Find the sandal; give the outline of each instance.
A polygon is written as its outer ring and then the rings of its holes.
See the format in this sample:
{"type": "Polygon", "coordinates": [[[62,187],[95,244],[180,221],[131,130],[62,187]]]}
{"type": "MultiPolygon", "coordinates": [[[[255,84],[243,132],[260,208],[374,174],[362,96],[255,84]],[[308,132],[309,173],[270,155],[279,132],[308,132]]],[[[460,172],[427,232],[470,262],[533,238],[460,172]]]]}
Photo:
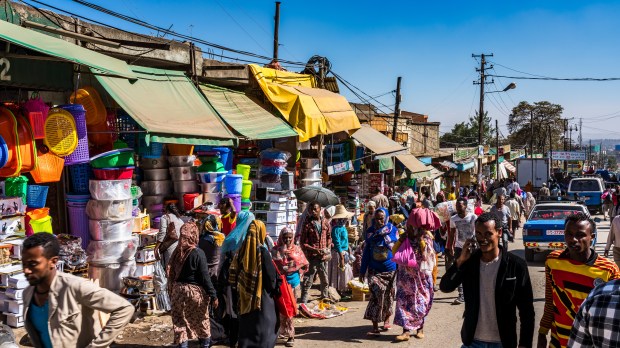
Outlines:
{"type": "Polygon", "coordinates": [[[410,334],[411,333],[407,332],[402,333],[402,334],[395,337],[395,341],[398,342],[404,342],[409,340],[410,338],[410,334]]]}
{"type": "Polygon", "coordinates": [[[289,338],[285,344],[286,347],[294,347],[294,338],[289,338]]]}
{"type": "Polygon", "coordinates": [[[374,330],[367,332],[367,336],[373,337],[377,337],[381,335],[381,331],[378,329],[376,330],[374,330]]]}
{"type": "Polygon", "coordinates": [[[425,337],[424,333],[422,329],[418,329],[420,330],[417,330],[417,333],[413,336],[418,339],[423,339],[425,337]]]}
{"type": "Polygon", "coordinates": [[[387,331],[391,329],[391,325],[387,324],[387,325],[384,324],[379,330],[383,331],[387,331]]]}

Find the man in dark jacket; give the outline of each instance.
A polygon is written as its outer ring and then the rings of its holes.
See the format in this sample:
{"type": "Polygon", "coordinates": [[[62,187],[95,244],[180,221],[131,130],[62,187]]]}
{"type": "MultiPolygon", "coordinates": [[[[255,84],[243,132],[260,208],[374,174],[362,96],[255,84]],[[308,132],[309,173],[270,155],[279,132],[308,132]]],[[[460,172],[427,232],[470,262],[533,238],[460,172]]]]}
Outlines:
{"type": "Polygon", "coordinates": [[[499,244],[502,233],[501,223],[498,217],[490,213],[483,213],[475,222],[475,239],[470,239],[465,242],[461,254],[441,280],[440,289],[444,292],[452,292],[462,283],[465,296],[465,313],[461,336],[463,347],[513,348],[518,347],[531,348],[534,334],[534,317],[533,294],[527,265],[523,259],[502,250],[499,244]],[[519,308],[520,334],[518,340],[516,327],[517,323],[516,312],[519,308]]]}

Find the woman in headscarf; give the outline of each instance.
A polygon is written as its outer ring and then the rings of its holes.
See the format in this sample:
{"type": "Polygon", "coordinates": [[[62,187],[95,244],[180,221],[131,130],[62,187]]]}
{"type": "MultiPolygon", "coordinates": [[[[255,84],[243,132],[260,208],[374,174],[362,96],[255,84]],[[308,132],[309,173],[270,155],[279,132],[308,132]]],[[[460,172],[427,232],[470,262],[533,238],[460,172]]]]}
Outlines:
{"type": "Polygon", "coordinates": [[[527,192],[526,194],[526,198],[523,203],[524,203],[526,218],[526,220],[532,210],[536,203],[536,199],[533,196],[531,192],[527,192]]]}
{"type": "Polygon", "coordinates": [[[181,218],[181,216],[176,205],[171,203],[166,206],[166,213],[161,218],[159,233],[157,235],[157,243],[155,249],[156,258],[161,261],[163,269],[166,269],[170,259],[177,246],[178,242],[175,242],[168,247],[161,255],[159,251],[160,246],[166,239],[172,236],[167,234],[175,233],[178,241],[181,227],[184,223],[181,218]],[[168,231],[168,226],[172,227],[170,231],[168,231]]]}
{"type": "Polygon", "coordinates": [[[364,282],[364,278],[367,276],[370,293],[370,299],[363,319],[371,320],[373,324],[373,329],[367,335],[378,336],[381,332],[389,329],[389,319],[392,314],[392,305],[394,300],[395,290],[394,285],[396,269],[396,265],[392,260],[392,249],[394,244],[397,240],[397,229],[389,222],[386,208],[380,208],[375,212],[373,224],[366,233],[365,244],[360,272],[360,282],[364,282]],[[384,324],[382,328],[379,327],[379,322],[384,324]]]}
{"type": "Polygon", "coordinates": [[[329,285],[341,293],[349,291],[348,283],[353,277],[351,265],[349,264],[351,257],[349,253],[349,246],[347,225],[351,218],[354,214],[347,211],[343,204],[335,207],[335,213],[332,218],[332,228],[331,232],[332,238],[332,247],[331,249],[332,257],[329,263],[329,285]]]}
{"type": "Polygon", "coordinates": [[[273,297],[277,291],[277,273],[271,257],[265,245],[266,233],[265,224],[259,220],[254,220],[249,227],[245,239],[233,260],[230,267],[229,284],[238,291],[239,336],[238,343],[238,348],[269,347],[274,347],[277,339],[278,323],[278,315],[273,297]]]}
{"type": "Polygon", "coordinates": [[[234,206],[233,202],[231,198],[225,198],[220,201],[219,208],[221,214],[222,228],[222,233],[227,236],[236,226],[237,220],[237,213],[234,206]]]}
{"type": "MultiPolygon", "coordinates": [[[[295,298],[299,298],[301,294],[300,284],[303,273],[307,268],[309,264],[303,252],[299,246],[294,243],[294,232],[290,228],[286,227],[281,230],[277,244],[272,251],[273,261],[282,274],[286,275],[287,284],[292,287],[295,298]]],[[[294,346],[294,339],[295,331],[293,322],[293,318],[288,318],[280,314],[280,322],[279,335],[283,336],[287,340],[285,344],[288,348],[294,346]]]]}
{"type": "Polygon", "coordinates": [[[198,338],[200,342],[200,346],[204,348],[210,347],[209,303],[213,302],[213,307],[217,308],[218,302],[215,289],[212,284],[205,254],[201,249],[197,248],[199,233],[197,225],[192,221],[181,225],[179,243],[170,260],[168,267],[169,290],[172,302],[172,319],[174,334],[174,342],[179,347],[188,348],[188,340],[198,338]]]}
{"type": "Polygon", "coordinates": [[[237,217],[236,226],[225,239],[221,249],[220,271],[218,278],[218,292],[223,295],[225,308],[222,322],[225,332],[228,337],[230,347],[236,347],[238,338],[239,323],[238,320],[237,301],[238,295],[236,289],[229,284],[229,269],[235,255],[245,239],[249,227],[255,219],[254,215],[250,212],[246,211],[241,211],[237,217]]]}
{"type": "MultiPolygon", "coordinates": [[[[416,330],[415,337],[420,339],[424,337],[423,330],[424,321],[431,308],[434,296],[432,271],[435,263],[435,252],[433,248],[433,241],[431,232],[422,228],[416,227],[411,223],[407,223],[407,233],[402,235],[398,242],[394,246],[393,251],[395,256],[394,260],[398,265],[396,286],[397,290],[394,324],[403,327],[403,333],[396,337],[396,342],[408,341],[412,331],[416,330]]],[[[416,213],[420,212],[419,208],[416,213]]]]}
{"type": "Polygon", "coordinates": [[[365,232],[372,226],[372,222],[374,218],[374,214],[376,209],[376,203],[373,201],[369,201],[366,205],[366,211],[363,220],[363,233],[367,233],[365,232]]]}

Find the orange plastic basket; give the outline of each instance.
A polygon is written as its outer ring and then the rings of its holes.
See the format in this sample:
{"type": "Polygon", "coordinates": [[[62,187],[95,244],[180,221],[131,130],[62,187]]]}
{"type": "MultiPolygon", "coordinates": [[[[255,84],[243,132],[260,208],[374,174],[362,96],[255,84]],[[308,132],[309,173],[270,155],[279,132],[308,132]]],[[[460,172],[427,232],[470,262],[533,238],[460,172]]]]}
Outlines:
{"type": "Polygon", "coordinates": [[[36,183],[47,183],[60,181],[65,162],[63,158],[59,157],[48,151],[44,146],[41,150],[37,151],[37,157],[38,164],[36,168],[32,171],[30,173],[36,183]]]}
{"type": "Polygon", "coordinates": [[[194,145],[176,144],[166,144],[167,147],[169,155],[174,156],[187,156],[192,155],[194,149],[194,145]]]}
{"type": "Polygon", "coordinates": [[[38,220],[46,217],[49,216],[49,211],[50,209],[46,207],[43,208],[35,209],[26,213],[32,220],[38,220]]]}
{"type": "Polygon", "coordinates": [[[87,126],[91,126],[103,123],[105,123],[107,119],[107,111],[103,102],[99,94],[95,88],[90,86],[85,86],[72,94],[69,100],[74,104],[82,104],[86,112],[86,122],[87,126]]]}

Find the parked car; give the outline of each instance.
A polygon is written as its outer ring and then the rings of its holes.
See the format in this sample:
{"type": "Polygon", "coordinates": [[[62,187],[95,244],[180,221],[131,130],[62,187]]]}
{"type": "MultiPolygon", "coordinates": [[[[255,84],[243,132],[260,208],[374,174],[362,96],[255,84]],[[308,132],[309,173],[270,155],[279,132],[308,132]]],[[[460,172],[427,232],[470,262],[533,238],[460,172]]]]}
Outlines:
{"type": "Polygon", "coordinates": [[[535,205],[523,227],[523,240],[525,251],[525,260],[532,261],[536,252],[545,252],[565,248],[564,235],[564,224],[567,217],[573,214],[580,212],[590,215],[587,207],[580,202],[570,201],[556,201],[552,202],[541,202],[535,205]]]}
{"type": "Polygon", "coordinates": [[[588,176],[584,177],[578,177],[574,178],[570,181],[567,194],[571,198],[578,198],[584,201],[590,212],[602,212],[602,199],[601,197],[604,191],[605,187],[603,180],[597,176],[588,176]]]}

